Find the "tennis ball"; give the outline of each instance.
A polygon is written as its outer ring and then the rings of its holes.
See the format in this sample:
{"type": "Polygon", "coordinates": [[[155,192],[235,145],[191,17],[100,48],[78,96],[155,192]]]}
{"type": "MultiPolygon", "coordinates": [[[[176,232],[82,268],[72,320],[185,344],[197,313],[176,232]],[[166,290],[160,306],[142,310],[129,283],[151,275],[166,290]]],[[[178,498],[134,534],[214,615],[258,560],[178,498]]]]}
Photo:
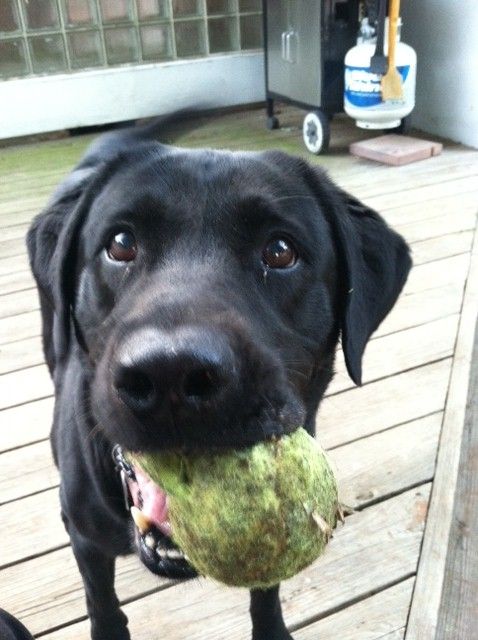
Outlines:
{"type": "Polygon", "coordinates": [[[134,461],[169,495],[169,518],[172,528],[172,537],[198,572],[231,586],[254,588],[267,588],[293,576],[312,562],[322,553],[336,524],[339,507],[336,482],[325,453],[314,438],[301,428],[291,434],[275,440],[260,443],[250,448],[221,452],[193,453],[186,455],[174,451],[134,456],[134,461]]]}

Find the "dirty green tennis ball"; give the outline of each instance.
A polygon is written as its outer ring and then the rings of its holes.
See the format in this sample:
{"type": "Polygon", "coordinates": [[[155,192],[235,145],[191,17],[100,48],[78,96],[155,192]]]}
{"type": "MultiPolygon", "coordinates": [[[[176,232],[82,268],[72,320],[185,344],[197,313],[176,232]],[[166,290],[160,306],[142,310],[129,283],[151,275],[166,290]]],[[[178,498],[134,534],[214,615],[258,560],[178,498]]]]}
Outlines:
{"type": "Polygon", "coordinates": [[[335,526],[339,509],[336,482],[326,455],[314,438],[301,428],[277,440],[260,443],[250,448],[217,453],[213,452],[184,455],[177,453],[158,453],[135,457],[135,461],[169,495],[169,517],[172,527],[172,537],[198,571],[228,585],[252,588],[266,588],[294,575],[314,561],[323,551],[335,526]]]}

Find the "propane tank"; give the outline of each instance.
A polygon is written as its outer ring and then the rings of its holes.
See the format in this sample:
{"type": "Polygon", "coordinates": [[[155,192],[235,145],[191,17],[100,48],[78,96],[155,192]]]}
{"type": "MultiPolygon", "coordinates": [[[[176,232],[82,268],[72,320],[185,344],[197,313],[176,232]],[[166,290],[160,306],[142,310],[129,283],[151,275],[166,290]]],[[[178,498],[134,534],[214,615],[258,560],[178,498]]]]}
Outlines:
{"type": "MultiPolygon", "coordinates": [[[[371,37],[370,27],[366,18],[362,22],[360,33],[356,46],[349,50],[345,58],[345,76],[344,109],[349,116],[355,119],[358,127],[366,129],[387,129],[399,127],[402,118],[410,114],[415,104],[416,65],[417,59],[414,49],[400,41],[401,19],[399,19],[397,34],[396,61],[397,69],[402,78],[403,86],[403,99],[383,102],[381,92],[381,75],[370,73],[370,61],[375,52],[376,38],[371,37]]],[[[385,55],[388,55],[388,17],[385,24],[385,55]]]]}

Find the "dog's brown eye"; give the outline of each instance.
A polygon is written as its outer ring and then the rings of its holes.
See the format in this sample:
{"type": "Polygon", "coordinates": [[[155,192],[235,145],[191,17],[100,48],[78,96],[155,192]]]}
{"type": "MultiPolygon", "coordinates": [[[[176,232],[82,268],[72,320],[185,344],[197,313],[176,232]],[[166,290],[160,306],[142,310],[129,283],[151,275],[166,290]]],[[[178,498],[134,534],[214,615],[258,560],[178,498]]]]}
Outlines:
{"type": "Polygon", "coordinates": [[[283,269],[292,267],[297,261],[297,252],[293,245],[289,241],[282,238],[276,238],[269,242],[263,250],[262,258],[264,263],[271,269],[283,269]]]}
{"type": "Polygon", "coordinates": [[[112,260],[124,262],[128,262],[134,260],[137,254],[137,247],[134,235],[128,231],[116,233],[111,240],[107,250],[108,255],[112,260]]]}

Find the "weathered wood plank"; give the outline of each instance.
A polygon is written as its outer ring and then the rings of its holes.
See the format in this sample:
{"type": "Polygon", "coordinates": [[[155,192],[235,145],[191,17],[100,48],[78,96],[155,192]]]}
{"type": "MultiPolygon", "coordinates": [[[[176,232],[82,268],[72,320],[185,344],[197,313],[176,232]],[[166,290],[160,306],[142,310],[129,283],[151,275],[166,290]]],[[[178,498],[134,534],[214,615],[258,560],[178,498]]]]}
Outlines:
{"type": "MultiPolygon", "coordinates": [[[[443,409],[450,364],[449,360],[444,361],[368,385],[360,389],[353,389],[341,394],[325,399],[319,411],[317,426],[320,439],[326,447],[336,447],[342,443],[359,438],[389,427],[438,410],[443,409]],[[427,393],[430,388],[435,389],[433,394],[427,393]],[[392,403],[394,408],[393,412],[389,411],[392,403]]],[[[32,403],[9,410],[1,416],[10,414],[9,421],[20,424],[22,428],[17,429],[21,444],[27,437],[23,431],[23,424],[30,425],[32,421],[30,417],[22,418],[28,409],[38,403],[32,403]]],[[[45,438],[50,426],[52,399],[43,401],[45,405],[36,425],[43,425],[40,432],[45,438]]],[[[37,410],[32,409],[32,417],[37,410]]]]}
{"type": "Polygon", "coordinates": [[[5,241],[1,240],[0,243],[0,259],[12,257],[25,253],[25,240],[22,236],[21,238],[13,238],[15,239],[5,241]]]}
{"type": "Polygon", "coordinates": [[[59,182],[66,175],[67,168],[61,170],[41,172],[34,172],[22,175],[14,172],[9,172],[9,180],[7,184],[0,184],[0,200],[3,204],[23,195],[29,195],[39,190],[43,193],[50,193],[59,182]]]}
{"type": "MultiPolygon", "coordinates": [[[[360,478],[351,490],[351,498],[367,499],[367,491],[378,485],[385,491],[393,491],[400,482],[409,481],[412,467],[417,461],[407,447],[417,436],[425,453],[426,464],[418,467],[422,472],[432,459],[433,439],[444,403],[450,358],[326,398],[318,418],[321,441],[329,447],[339,447],[332,453],[360,478]],[[369,434],[429,413],[437,414],[413,423],[423,425],[415,432],[409,423],[391,430],[397,440],[375,433],[372,449],[379,460],[385,455],[384,468],[374,468],[369,434]],[[405,458],[396,464],[405,471],[390,478],[384,476],[394,455],[405,458]],[[353,460],[363,458],[363,474],[353,468],[353,460]],[[363,437],[348,448],[343,444],[363,437]]],[[[414,243],[415,264],[468,252],[476,217],[476,191],[467,180],[474,175],[478,154],[453,145],[452,150],[429,162],[392,171],[342,156],[312,160],[329,168],[351,192],[363,197],[414,243]],[[364,169],[376,176],[375,180],[363,181],[364,169]]],[[[234,599],[220,600],[217,610],[212,602],[217,593],[205,582],[193,586],[192,611],[187,607],[189,585],[184,587],[184,602],[173,591],[166,599],[164,618],[169,627],[157,625],[157,609],[166,593],[151,596],[129,605],[138,633],[134,640],[155,640],[150,634],[157,629],[174,640],[184,637],[203,639],[206,627],[211,638],[242,638],[248,635],[247,599],[242,595],[237,609],[234,599]]],[[[7,571],[22,568],[23,574],[13,572],[12,594],[17,592],[16,601],[25,613],[31,604],[37,630],[65,623],[84,612],[82,593],[69,549],[47,554],[43,564],[35,564],[40,558],[11,567],[7,571]],[[65,583],[59,586],[57,577],[66,566],[65,583]]],[[[6,552],[12,562],[65,544],[67,539],[59,519],[56,489],[0,506],[0,540],[6,541],[0,550],[0,564],[6,552]]],[[[368,607],[372,598],[366,598],[372,589],[386,587],[384,580],[389,578],[388,563],[395,553],[397,544],[393,544],[382,554],[380,568],[374,565],[374,539],[363,535],[356,540],[369,546],[372,571],[359,553],[357,568],[354,544],[341,546],[344,558],[338,562],[339,580],[347,586],[351,567],[352,581],[362,580],[363,588],[338,593],[340,600],[327,600],[328,590],[320,585],[317,592],[314,582],[303,582],[294,592],[292,605],[285,594],[285,611],[294,626],[303,624],[310,612],[314,618],[357,598],[365,598],[363,606],[368,607]]],[[[463,280],[456,262],[449,263],[456,277],[445,267],[431,267],[420,276],[412,274],[409,286],[394,312],[379,329],[372,342],[388,333],[440,318],[458,311],[463,280]],[[427,285],[434,279],[433,289],[427,285]]],[[[4,410],[0,416],[10,424],[19,426],[16,435],[0,429],[0,451],[46,437],[49,426],[52,398],[4,410]]],[[[8,240],[15,240],[19,224],[25,227],[38,210],[37,206],[49,190],[44,170],[38,170],[35,162],[36,184],[31,183],[31,174],[21,170],[15,178],[19,186],[14,205],[33,200],[33,208],[12,213],[10,198],[0,190],[5,212],[0,218],[0,226],[7,225],[8,240]]],[[[35,311],[0,320],[0,343],[3,329],[8,344],[13,336],[19,340],[40,335],[39,314],[35,311]]],[[[39,356],[37,339],[32,341],[29,356],[27,341],[0,353],[8,368],[34,363],[39,356]]],[[[24,249],[22,255],[0,260],[0,275],[6,275],[5,286],[15,287],[15,272],[28,269],[24,249]]],[[[295,131],[262,135],[254,144],[263,145],[272,143],[290,150],[300,149],[300,142],[295,131]]],[[[129,597],[136,597],[153,586],[145,587],[142,570],[137,567],[129,573],[120,572],[129,597]]],[[[262,131],[262,115],[258,112],[246,116],[243,133],[230,146],[244,146],[251,137],[250,120],[262,131]]],[[[48,636],[54,639],[81,638],[87,623],[81,623],[48,636]]],[[[213,131],[209,123],[191,136],[197,144],[209,143],[213,131]]],[[[381,640],[403,638],[403,619],[398,629],[385,628],[381,640]]],[[[353,626],[353,616],[346,615],[362,602],[336,614],[353,626]]],[[[35,387],[37,373],[31,380],[17,380],[17,386],[35,387]]],[[[325,575],[332,584],[336,567],[333,562],[325,575]]],[[[393,502],[388,499],[386,517],[394,516],[393,502]]],[[[426,500],[413,513],[423,519],[426,500]]],[[[11,574],[0,573],[3,607],[3,585],[11,574]]],[[[310,626],[335,622],[332,616],[310,626]]],[[[345,145],[346,137],[339,132],[338,144],[345,145]]],[[[24,289],[18,276],[19,288],[9,288],[10,293],[24,289]]],[[[56,159],[47,171],[58,171],[56,159]]],[[[355,514],[343,530],[345,535],[352,524],[355,514]]],[[[419,334],[408,334],[414,341],[420,342],[419,334]]],[[[71,153],[65,169],[75,162],[71,153]]],[[[390,357],[383,347],[383,362],[390,357]]],[[[297,112],[290,110],[292,120],[298,118],[297,112]]],[[[29,456],[37,449],[26,446],[29,456]]],[[[5,247],[6,251],[16,251],[19,247],[5,247]]],[[[218,144],[227,145],[227,140],[218,139],[218,144]]],[[[3,376],[10,386],[14,379],[3,376]]],[[[403,559],[407,563],[411,559],[404,552],[403,559]]],[[[400,532],[398,554],[402,553],[400,532]]]]}
{"type": "MultiPolygon", "coordinates": [[[[367,185],[371,190],[375,188],[377,194],[380,188],[397,188],[397,183],[400,187],[405,184],[418,185],[432,184],[437,181],[435,177],[437,173],[441,174],[439,181],[447,177],[451,179],[464,175],[470,175],[476,172],[478,165],[478,151],[458,146],[451,146],[447,144],[440,155],[429,159],[425,162],[393,167],[361,160],[355,163],[350,163],[350,175],[345,175],[349,184],[363,184],[364,169],[373,170],[381,179],[375,184],[367,185]],[[386,178],[393,178],[392,185],[381,186],[383,182],[391,182],[386,178]]],[[[341,177],[339,164],[337,174],[341,177]]]]}
{"type": "Polygon", "coordinates": [[[53,386],[46,365],[39,365],[11,373],[4,374],[2,377],[2,384],[0,388],[0,409],[12,407],[32,401],[53,395],[53,386]]]}
{"type": "MultiPolygon", "coordinates": [[[[421,365],[428,362],[449,356],[452,351],[458,318],[456,315],[441,319],[431,323],[379,338],[370,342],[365,355],[364,366],[364,383],[421,365]],[[382,358],[386,351],[387,359],[382,358]]],[[[45,364],[3,375],[2,388],[0,394],[0,409],[13,406],[48,396],[52,393],[52,387],[45,364]]],[[[339,350],[337,361],[337,374],[329,389],[329,393],[336,393],[352,386],[345,369],[343,354],[339,350]]]]}
{"type": "Polygon", "coordinates": [[[36,287],[25,290],[11,293],[0,296],[0,318],[4,318],[12,316],[16,316],[20,314],[38,310],[40,307],[38,295],[36,287]]]}
{"type": "Polygon", "coordinates": [[[417,242],[412,245],[412,255],[415,266],[421,264],[463,253],[470,251],[473,240],[473,230],[450,234],[417,242]]]}
{"type": "Polygon", "coordinates": [[[2,374],[44,363],[44,357],[41,336],[30,338],[23,340],[18,340],[6,344],[0,345],[0,374],[2,374]]]}
{"type": "MultiPolygon", "coordinates": [[[[15,613],[34,634],[85,615],[84,593],[81,579],[71,549],[65,548],[0,571],[0,576],[2,587],[2,606],[15,613]]],[[[117,592],[122,600],[132,598],[170,583],[166,580],[162,580],[148,572],[134,555],[117,560],[116,581],[117,592]]],[[[58,517],[57,526],[63,530],[63,524],[58,517]]]]}
{"type": "MultiPolygon", "coordinates": [[[[387,171],[388,167],[361,162],[356,162],[346,156],[342,158],[335,168],[334,158],[330,158],[327,164],[331,165],[330,171],[334,178],[346,188],[353,189],[359,186],[363,186],[364,165],[370,173],[372,165],[374,174],[385,177],[393,176],[393,180],[378,180],[372,185],[367,186],[369,195],[378,195],[382,193],[395,192],[397,183],[404,184],[420,185],[433,184],[444,179],[452,180],[476,174],[477,154],[462,147],[446,148],[442,154],[420,165],[407,166],[394,168],[394,171],[387,171]]],[[[72,167],[74,162],[60,170],[38,171],[25,173],[9,172],[9,184],[0,186],[0,202],[9,202],[23,196],[48,195],[72,167]]],[[[188,146],[188,139],[192,136],[186,136],[177,143],[188,146]]],[[[285,136],[296,142],[296,135],[285,136]]],[[[322,159],[318,159],[308,158],[320,164],[322,159]]],[[[210,145],[212,141],[205,137],[204,141],[210,145]]],[[[301,149],[299,141],[296,148],[301,149]]]]}
{"type": "Polygon", "coordinates": [[[414,222],[395,226],[396,230],[400,232],[410,244],[451,234],[469,230],[474,231],[476,224],[476,212],[471,211],[467,213],[459,216],[446,215],[435,217],[427,220],[414,222]]]}
{"type": "Polygon", "coordinates": [[[459,471],[454,502],[453,516],[449,539],[443,589],[438,617],[436,640],[445,640],[454,636],[461,638],[472,638],[477,631],[478,611],[478,540],[476,536],[478,529],[478,324],[475,330],[474,346],[471,361],[471,372],[460,458],[459,471]]]}
{"type": "Polygon", "coordinates": [[[403,627],[381,637],[380,640],[403,640],[403,639],[405,635],[405,631],[406,627],[404,625],[403,627]]]}
{"type": "Polygon", "coordinates": [[[39,311],[32,311],[22,314],[20,314],[6,318],[0,319],[0,345],[14,341],[11,339],[20,340],[41,335],[41,316],[39,311]]]}
{"type": "Polygon", "coordinates": [[[28,403],[9,409],[3,410],[0,414],[1,421],[0,436],[0,452],[35,442],[47,438],[49,434],[53,412],[53,397],[28,403]]]}
{"type": "MultiPolygon", "coordinates": [[[[452,315],[458,313],[461,307],[462,296],[464,284],[458,279],[456,283],[449,285],[441,285],[433,289],[426,289],[422,292],[412,293],[403,292],[395,307],[373,336],[372,339],[436,320],[448,315],[452,315]]],[[[40,364],[44,361],[40,335],[35,337],[18,340],[0,345],[0,374],[40,364]]],[[[32,327],[33,332],[38,332],[38,327],[35,331],[36,323],[32,327]]]]}
{"type": "MultiPolygon", "coordinates": [[[[341,171],[338,175],[342,184],[360,197],[377,200],[374,206],[384,211],[390,207],[396,207],[397,194],[406,191],[418,193],[415,197],[407,195],[408,200],[413,203],[417,201],[426,203],[436,197],[435,186],[443,191],[446,199],[456,184],[460,195],[468,193],[467,186],[476,176],[476,166],[464,166],[456,163],[455,167],[445,166],[438,168],[434,171],[429,170],[424,174],[429,176],[428,180],[420,183],[420,173],[413,184],[414,173],[404,174],[404,178],[408,177],[407,183],[402,183],[395,173],[392,180],[377,181],[372,185],[364,185],[363,176],[363,170],[359,165],[354,170],[352,162],[345,164],[342,158],[341,171]],[[402,189],[396,189],[399,181],[402,189]],[[352,178],[347,181],[347,174],[352,178]],[[428,187],[428,192],[421,192],[428,187]],[[357,176],[354,182],[353,175],[357,176]],[[382,202],[379,198],[385,198],[382,202]],[[447,184],[451,185],[448,189],[447,184]]],[[[29,196],[27,191],[22,193],[22,197],[0,202],[0,222],[1,226],[10,225],[26,224],[45,205],[53,186],[42,189],[41,196],[38,191],[29,196]]],[[[374,173],[380,173],[380,167],[374,167],[374,173]]]]}
{"type": "Polygon", "coordinates": [[[344,176],[339,170],[332,173],[340,184],[352,192],[360,190],[361,196],[366,197],[378,196],[386,194],[396,194],[398,200],[398,195],[405,189],[411,189],[478,175],[478,164],[476,157],[468,163],[464,163],[461,151],[444,153],[440,159],[428,161],[420,165],[384,168],[379,167],[374,163],[367,162],[359,163],[357,167],[350,165],[344,176]],[[364,169],[368,171],[373,170],[376,179],[365,184],[363,179],[364,169]]]}
{"type": "MultiPolygon", "coordinates": [[[[41,555],[69,544],[69,539],[60,516],[59,488],[54,488],[42,493],[28,497],[0,506],[0,532],[2,543],[0,550],[0,567],[25,560],[25,559],[41,555]]],[[[19,570],[21,575],[28,567],[28,562],[23,562],[23,567],[19,570]]],[[[54,561],[51,569],[55,569],[54,561]]],[[[48,565],[44,565],[46,570],[48,565]]]]}
{"type": "Polygon", "coordinates": [[[2,242],[20,238],[24,239],[28,229],[28,225],[23,224],[4,228],[0,227],[0,235],[2,242]]]}
{"type": "Polygon", "coordinates": [[[10,273],[0,276],[0,295],[32,288],[36,285],[35,284],[33,277],[29,269],[10,273]]]}
{"type": "MultiPolygon", "coordinates": [[[[362,388],[351,389],[336,396],[327,397],[321,405],[317,422],[317,426],[326,447],[331,447],[374,432],[443,409],[450,362],[445,360],[397,376],[367,385],[362,388]],[[433,394],[428,393],[429,388],[435,389],[433,394]],[[394,407],[393,412],[389,411],[391,402],[394,407]]],[[[47,437],[50,429],[53,398],[25,404],[2,411],[2,424],[7,427],[0,429],[0,451],[27,444],[47,437]]]]}
{"type": "MultiPolygon", "coordinates": [[[[394,458],[390,461],[388,457],[391,453],[394,457],[406,446],[405,456],[419,466],[418,462],[421,456],[426,475],[418,480],[423,482],[431,477],[431,473],[425,464],[428,450],[432,448],[431,464],[433,465],[435,453],[434,445],[436,433],[440,426],[441,414],[436,414],[416,422],[408,423],[336,450],[330,454],[332,459],[337,461],[341,476],[346,477],[349,469],[356,469],[355,463],[350,466],[349,457],[352,458],[350,446],[363,453],[358,454],[362,466],[366,464],[371,455],[370,464],[375,465],[378,458],[382,461],[377,471],[386,469],[387,476],[379,479],[375,478],[372,483],[380,488],[376,491],[392,492],[387,483],[397,483],[393,466],[394,458]],[[382,441],[387,443],[387,450],[381,451],[382,441]],[[345,469],[340,470],[340,466],[345,458],[345,469]],[[415,442],[416,447],[409,450],[410,444],[415,442]]],[[[1,455],[0,460],[5,473],[0,480],[0,504],[35,492],[47,489],[58,483],[58,476],[54,467],[48,442],[40,442],[1,455]]],[[[358,492],[367,492],[367,484],[373,476],[374,470],[367,468],[363,479],[356,478],[356,487],[358,492]]],[[[406,472],[398,463],[395,467],[401,470],[401,481],[408,487],[406,472]]],[[[328,428],[322,419],[320,430],[321,435],[328,428]]],[[[352,503],[351,496],[343,497],[345,503],[352,503]]],[[[372,494],[369,499],[377,497],[372,494]]],[[[339,427],[338,432],[343,433],[339,427]]]]}
{"type": "MultiPolygon", "coordinates": [[[[473,231],[465,231],[415,243],[412,247],[413,260],[416,267],[421,264],[465,253],[470,251],[473,237],[473,231]]],[[[5,294],[32,288],[35,286],[34,280],[29,268],[11,272],[0,275],[0,294],[5,294]]]]}
{"type": "MultiPolygon", "coordinates": [[[[415,286],[415,281],[422,280],[428,282],[428,286],[433,286],[433,280],[447,273],[450,283],[452,278],[461,276],[464,264],[466,263],[466,256],[454,255],[444,259],[438,254],[435,261],[433,255],[428,254],[428,259],[426,262],[434,265],[423,269],[417,265],[412,271],[406,286],[406,290],[413,289],[417,290],[415,286]]],[[[32,289],[35,285],[33,278],[29,269],[26,269],[20,272],[16,272],[0,277],[0,290],[1,294],[14,293],[28,289],[32,289]]],[[[465,246],[458,253],[465,254],[471,242],[471,235],[468,233],[468,240],[465,246]]],[[[449,237],[439,239],[448,246],[449,237]]],[[[16,312],[21,313],[21,309],[16,312]]],[[[422,283],[422,288],[425,288],[422,283]]]]}
{"type": "Polygon", "coordinates": [[[29,269],[29,265],[27,256],[25,251],[23,254],[15,257],[7,258],[0,259],[0,276],[4,276],[29,269]]]}
{"type": "Polygon", "coordinates": [[[354,388],[334,396],[328,397],[321,403],[316,421],[316,428],[319,440],[325,448],[330,449],[403,423],[440,411],[444,408],[452,360],[448,359],[369,384],[360,388],[354,388]]]}
{"type": "MultiPolygon", "coordinates": [[[[475,177],[478,171],[474,155],[470,162],[463,163],[463,150],[451,152],[448,157],[444,155],[436,161],[429,161],[423,166],[408,167],[393,174],[393,180],[379,180],[371,184],[364,184],[363,177],[363,166],[349,162],[342,162],[341,169],[337,174],[340,182],[345,184],[346,188],[355,190],[363,197],[377,197],[389,194],[393,195],[404,191],[397,188],[397,183],[407,180],[405,189],[421,188],[445,182],[465,180],[470,177],[475,177]],[[453,161],[454,156],[460,158],[462,162],[453,161]]],[[[22,207],[35,208],[39,209],[46,202],[54,187],[71,168],[73,165],[66,165],[64,171],[48,172],[44,177],[40,176],[24,185],[20,184],[21,188],[12,187],[4,193],[0,191],[0,216],[5,213],[18,211],[22,207]]],[[[391,175],[378,166],[372,166],[375,174],[391,175]]],[[[218,139],[212,146],[223,147],[231,147],[225,140],[222,144],[218,139]]],[[[254,147],[245,140],[242,147],[254,147]]],[[[182,142],[187,145],[187,135],[182,142]]],[[[370,163],[367,168],[370,172],[370,163]]]]}
{"type": "Polygon", "coordinates": [[[440,198],[434,197],[418,204],[414,203],[406,205],[402,205],[398,196],[394,207],[383,211],[379,211],[390,225],[397,228],[410,223],[423,222],[437,217],[452,216],[456,218],[462,218],[472,213],[476,213],[478,204],[478,188],[477,190],[459,197],[459,206],[457,203],[458,197],[455,195],[446,195],[440,198]]]}
{"type": "Polygon", "coordinates": [[[466,413],[466,407],[470,382],[470,373],[475,333],[476,319],[478,315],[478,234],[475,234],[470,270],[465,291],[462,311],[453,361],[450,384],[442,431],[432,498],[417,578],[406,635],[408,640],[418,640],[435,637],[438,621],[438,616],[443,590],[448,544],[452,522],[455,493],[459,469],[460,453],[466,413]]]}
{"type": "MultiPolygon", "coordinates": [[[[409,281],[397,304],[375,334],[374,338],[418,325],[458,312],[461,306],[461,302],[465,270],[468,260],[468,255],[464,254],[446,260],[428,263],[415,268],[409,281]],[[430,283],[434,283],[434,289],[428,288],[430,283]]],[[[13,342],[0,349],[1,358],[0,365],[0,373],[16,370],[24,367],[40,364],[43,360],[40,341],[38,337],[18,341],[16,331],[12,336],[13,342]]],[[[30,301],[33,307],[36,296],[27,291],[23,293],[25,305],[30,301]]],[[[36,324],[32,324],[32,331],[37,334],[39,330],[36,324]]]]}
{"type": "Polygon", "coordinates": [[[427,263],[414,268],[396,305],[372,337],[374,338],[436,320],[445,316],[458,313],[461,307],[464,285],[469,264],[469,255],[465,253],[448,258],[427,263]]]}
{"type": "MultiPolygon", "coordinates": [[[[437,215],[432,218],[424,210],[421,214],[421,208],[432,206],[428,202],[409,205],[409,222],[404,223],[400,220],[392,225],[406,235],[408,242],[413,242],[473,228],[474,213],[477,213],[472,204],[468,205],[456,216],[456,211],[442,214],[441,209],[437,207],[437,215]]],[[[1,216],[0,223],[3,228],[23,224],[28,225],[40,209],[33,208],[1,216]]],[[[3,249],[10,255],[16,255],[18,250],[21,246],[21,242],[16,241],[15,246],[10,248],[6,245],[3,249]]],[[[385,208],[381,208],[380,202],[372,204],[386,219],[392,218],[385,208]]],[[[476,194],[463,194],[465,201],[476,198],[476,194]]],[[[393,208],[394,215],[400,216],[400,209],[393,208]]],[[[404,212],[402,218],[406,218],[404,212]]],[[[462,199],[460,197],[460,208],[462,199]]]]}
{"type": "Polygon", "coordinates": [[[372,336],[372,341],[378,337],[397,332],[437,320],[446,316],[460,313],[465,281],[459,280],[455,283],[413,293],[403,293],[390,313],[372,336]]]}
{"type": "Polygon", "coordinates": [[[5,213],[0,216],[0,224],[2,228],[7,228],[12,226],[16,226],[20,224],[24,224],[29,225],[30,223],[37,214],[40,213],[40,210],[35,207],[31,209],[26,209],[22,211],[17,211],[10,213],[5,213]]]}
{"type": "MultiPolygon", "coordinates": [[[[299,575],[283,584],[281,594],[285,618],[288,625],[294,627],[309,619],[317,618],[346,603],[370,594],[371,584],[379,591],[394,582],[407,578],[415,571],[428,497],[428,486],[423,486],[350,516],[344,527],[339,529],[323,557],[299,575]]],[[[124,609],[129,618],[132,637],[136,640],[204,640],[206,629],[208,640],[242,640],[250,634],[250,621],[247,613],[248,599],[246,590],[228,589],[203,579],[182,584],[126,605],[124,609]]],[[[60,611],[49,611],[49,615],[36,616],[27,607],[30,599],[26,593],[5,603],[36,631],[47,628],[52,618],[61,622],[64,618],[60,611]]],[[[89,640],[87,621],[44,636],[50,640],[89,640]]]]}
{"type": "Polygon", "coordinates": [[[434,183],[424,186],[413,186],[412,188],[398,189],[394,192],[384,194],[367,196],[367,186],[361,187],[357,187],[355,195],[363,199],[364,203],[377,208],[382,211],[389,209],[422,203],[442,197],[447,198],[454,196],[460,199],[466,194],[473,193],[478,196],[477,179],[476,174],[451,181],[445,181],[434,183]]]}
{"type": "MultiPolygon", "coordinates": [[[[339,447],[330,452],[332,463],[336,465],[344,501],[355,508],[381,496],[398,491],[402,488],[428,480],[431,476],[435,455],[439,428],[441,423],[441,414],[436,414],[368,437],[358,442],[339,447]]],[[[40,514],[45,528],[37,534],[34,529],[25,540],[9,535],[4,538],[3,563],[11,563],[29,555],[29,551],[33,545],[39,554],[51,548],[50,540],[58,540],[58,518],[56,501],[51,496],[57,490],[53,488],[38,495],[20,499],[0,507],[0,521],[9,521],[10,532],[24,528],[24,515],[27,510],[23,503],[28,503],[28,512],[40,514]],[[17,510],[11,510],[11,504],[16,504],[17,510]]],[[[40,461],[35,463],[37,486],[47,488],[56,477],[46,443],[26,448],[30,457],[36,450],[40,461]],[[43,473],[41,465],[52,465],[43,473]]],[[[14,456],[10,461],[11,484],[20,484],[21,471],[14,468],[14,456]]],[[[319,438],[322,442],[324,434],[321,430],[319,438]]],[[[12,453],[19,453],[25,451],[21,449],[12,453]]],[[[4,453],[0,460],[9,455],[4,453]]]]}
{"type": "MultiPolygon", "coordinates": [[[[367,347],[363,361],[363,384],[432,362],[452,355],[455,341],[459,315],[455,314],[423,325],[381,337],[370,341],[367,347]]],[[[353,384],[347,373],[342,350],[338,350],[336,364],[336,374],[326,393],[330,395],[351,388],[353,384]]]]}
{"type": "Polygon", "coordinates": [[[44,206],[48,200],[50,192],[47,193],[27,196],[12,201],[0,202],[0,220],[4,215],[9,216],[27,210],[36,210],[39,212],[44,206]]]}
{"type": "Polygon", "coordinates": [[[53,463],[50,442],[46,440],[1,454],[0,461],[2,472],[0,479],[0,504],[47,489],[59,484],[59,475],[53,463]]]}
{"type": "Polygon", "coordinates": [[[455,284],[459,282],[464,282],[467,276],[470,262],[470,257],[468,252],[460,255],[438,260],[417,266],[411,270],[410,274],[404,289],[405,296],[411,293],[422,292],[439,286],[442,287],[449,284],[455,284]]]}
{"type": "MultiPolygon", "coordinates": [[[[430,479],[432,475],[437,439],[442,415],[438,413],[431,416],[414,421],[335,449],[330,452],[330,457],[336,466],[339,478],[345,478],[344,485],[351,486],[350,479],[353,475],[353,496],[348,494],[342,496],[342,500],[347,504],[355,505],[398,490],[403,486],[408,486],[415,482],[424,482],[430,479]],[[418,470],[421,475],[417,478],[418,470]]],[[[53,487],[59,483],[59,477],[53,462],[49,441],[41,441],[0,455],[0,461],[3,472],[0,481],[0,504],[53,487]]]]}
{"type": "MultiPolygon", "coordinates": [[[[465,279],[469,264],[469,254],[462,254],[457,256],[435,261],[415,267],[411,272],[404,291],[404,295],[414,292],[418,292],[444,285],[456,283],[465,279]]],[[[6,317],[39,309],[39,301],[35,288],[23,291],[3,295],[1,299],[0,318],[6,317]]]]}
{"type": "Polygon", "coordinates": [[[0,188],[0,203],[6,207],[16,201],[24,201],[28,202],[30,198],[35,198],[39,199],[43,197],[49,197],[56,185],[66,175],[67,169],[61,174],[57,173],[47,180],[42,177],[32,177],[31,182],[26,184],[21,181],[14,180],[7,186],[7,190],[0,188]]]}
{"type": "Polygon", "coordinates": [[[294,640],[381,640],[393,637],[402,638],[407,617],[415,578],[410,578],[395,585],[325,618],[294,632],[294,640]]]}
{"type": "Polygon", "coordinates": [[[343,484],[339,485],[339,494],[344,503],[355,507],[413,485],[431,480],[433,476],[435,459],[443,414],[438,413],[350,443],[329,451],[329,455],[339,480],[344,479],[343,484]]]}

